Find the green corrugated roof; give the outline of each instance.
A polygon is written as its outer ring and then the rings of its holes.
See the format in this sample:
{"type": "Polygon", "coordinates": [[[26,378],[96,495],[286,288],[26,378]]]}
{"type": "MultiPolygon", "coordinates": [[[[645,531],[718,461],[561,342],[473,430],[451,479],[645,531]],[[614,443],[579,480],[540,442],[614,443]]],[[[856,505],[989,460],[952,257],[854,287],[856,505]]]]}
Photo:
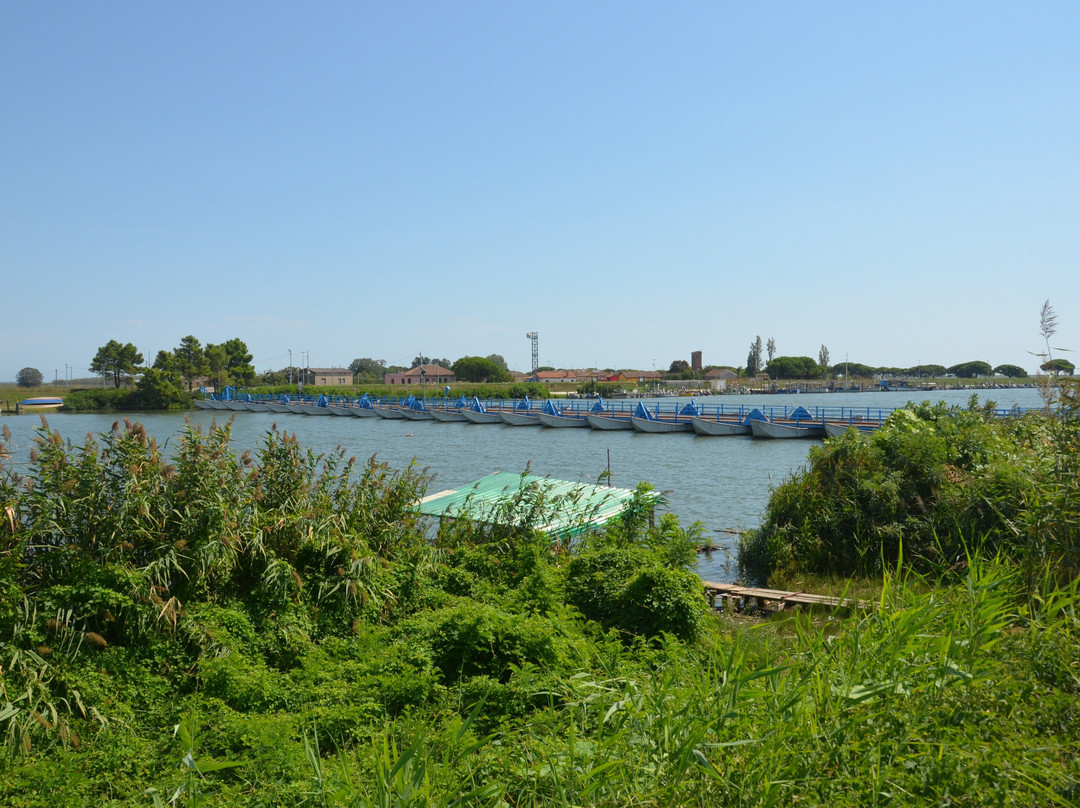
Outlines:
{"type": "MultiPolygon", "coordinates": [[[[532,515],[543,523],[533,526],[555,537],[570,537],[607,523],[621,514],[635,495],[635,490],[572,482],[534,475],[497,472],[468,485],[430,495],[421,500],[419,510],[423,515],[434,516],[467,517],[481,522],[514,521],[526,515],[529,509],[535,506],[538,510],[532,515]]],[[[652,505],[660,501],[660,494],[651,491],[648,496],[652,505]]]]}

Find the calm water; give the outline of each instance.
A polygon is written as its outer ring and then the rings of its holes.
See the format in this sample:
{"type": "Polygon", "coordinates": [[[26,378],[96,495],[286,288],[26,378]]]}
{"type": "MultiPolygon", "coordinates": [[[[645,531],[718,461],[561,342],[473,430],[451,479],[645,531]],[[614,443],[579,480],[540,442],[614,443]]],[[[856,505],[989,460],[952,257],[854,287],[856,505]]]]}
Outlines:
{"type": "MultiPolygon", "coordinates": [[[[591,483],[607,468],[609,454],[614,486],[631,487],[644,480],[667,495],[667,510],[678,515],[683,525],[701,521],[708,536],[719,544],[732,548],[731,530],[757,526],[771,490],[806,462],[809,447],[818,441],[765,441],[742,437],[701,437],[688,434],[643,434],[635,432],[500,426],[237,412],[231,433],[237,450],[256,448],[273,423],[296,434],[302,445],[320,453],[339,447],[363,460],[373,455],[399,469],[413,462],[435,475],[429,492],[457,487],[496,471],[522,472],[530,465],[532,473],[591,483]]],[[[794,405],[840,407],[894,407],[927,397],[961,405],[968,403],[969,391],[943,391],[932,394],[890,393],[723,397],[703,400],[703,404],[794,405]]],[[[72,442],[80,443],[88,431],[96,434],[109,430],[118,415],[54,413],[48,416],[51,427],[72,442]]],[[[17,466],[25,464],[40,417],[34,414],[0,418],[12,433],[10,448],[17,466]]],[[[161,443],[183,430],[184,414],[140,414],[129,416],[142,422],[161,443]]],[[[1042,402],[1035,389],[979,391],[980,399],[995,401],[999,407],[1040,407],[1042,402]]],[[[724,581],[733,578],[725,552],[700,557],[699,572],[708,580],[724,581]]],[[[188,414],[192,422],[209,426],[215,414],[200,409],[188,414]]]]}

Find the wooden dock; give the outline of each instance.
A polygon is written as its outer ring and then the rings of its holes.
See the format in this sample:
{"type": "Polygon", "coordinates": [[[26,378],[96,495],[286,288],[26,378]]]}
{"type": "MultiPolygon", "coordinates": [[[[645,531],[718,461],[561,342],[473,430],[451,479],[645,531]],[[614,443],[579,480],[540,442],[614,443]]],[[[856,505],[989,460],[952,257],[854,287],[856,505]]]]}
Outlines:
{"type": "Polygon", "coordinates": [[[745,608],[752,602],[765,611],[782,611],[791,607],[816,606],[823,606],[835,609],[840,608],[866,610],[873,608],[871,602],[851,597],[843,598],[810,593],[768,589],[705,581],[705,591],[711,603],[715,603],[717,597],[734,603],[737,608],[745,608]]]}

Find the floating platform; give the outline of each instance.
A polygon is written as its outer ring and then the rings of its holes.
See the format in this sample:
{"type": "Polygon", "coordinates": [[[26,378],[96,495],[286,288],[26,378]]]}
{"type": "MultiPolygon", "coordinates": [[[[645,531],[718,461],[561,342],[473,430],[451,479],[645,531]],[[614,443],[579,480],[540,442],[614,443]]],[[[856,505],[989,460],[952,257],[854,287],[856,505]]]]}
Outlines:
{"type": "Polygon", "coordinates": [[[519,510],[526,511],[539,505],[546,523],[534,527],[547,533],[554,539],[567,539],[604,525],[619,517],[638,495],[645,497],[652,507],[661,501],[660,492],[650,492],[640,495],[637,490],[560,480],[542,476],[505,472],[497,472],[469,484],[427,496],[420,501],[418,509],[421,514],[433,517],[466,518],[485,523],[512,521],[520,515],[519,510]]]}
{"type": "Polygon", "coordinates": [[[713,601],[717,598],[734,602],[737,606],[744,607],[753,600],[764,611],[782,611],[791,607],[822,606],[835,609],[869,610],[873,605],[868,601],[850,597],[836,597],[809,593],[752,587],[704,581],[706,595],[713,601]]]}

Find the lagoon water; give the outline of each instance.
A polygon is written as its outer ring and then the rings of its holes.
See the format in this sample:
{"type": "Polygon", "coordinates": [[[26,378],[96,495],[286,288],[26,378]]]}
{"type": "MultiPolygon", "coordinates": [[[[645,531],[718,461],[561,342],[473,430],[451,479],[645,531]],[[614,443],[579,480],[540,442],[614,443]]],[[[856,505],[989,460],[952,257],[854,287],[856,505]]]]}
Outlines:
{"type": "MultiPolygon", "coordinates": [[[[646,434],[624,431],[497,426],[367,418],[318,417],[263,413],[236,413],[232,427],[233,446],[239,451],[256,448],[273,424],[297,436],[301,445],[319,453],[340,448],[362,460],[373,456],[397,469],[414,462],[434,475],[429,494],[466,484],[495,471],[530,472],[567,480],[594,482],[607,467],[609,455],[614,486],[631,487],[644,480],[666,494],[666,510],[678,515],[682,524],[702,523],[706,537],[731,551],[734,545],[733,531],[757,526],[772,489],[806,463],[809,447],[821,441],[793,440],[756,440],[746,437],[702,437],[689,434],[646,434]]],[[[964,407],[970,399],[971,391],[940,391],[931,393],[881,392],[724,397],[703,400],[704,405],[807,406],[892,408],[927,399],[964,407]]],[[[51,428],[73,443],[81,443],[87,433],[106,433],[122,414],[47,414],[51,428]]],[[[17,468],[25,465],[41,417],[34,415],[5,416],[0,422],[13,433],[8,447],[17,468]]],[[[174,441],[185,426],[185,413],[140,413],[126,416],[141,422],[159,442],[174,441]]],[[[1043,404],[1037,389],[976,390],[981,401],[995,401],[998,407],[1038,408],[1043,404]]],[[[706,580],[732,581],[735,573],[728,552],[716,552],[699,558],[699,572],[706,580]]],[[[211,425],[216,413],[199,409],[187,415],[194,424],[211,425]]]]}

